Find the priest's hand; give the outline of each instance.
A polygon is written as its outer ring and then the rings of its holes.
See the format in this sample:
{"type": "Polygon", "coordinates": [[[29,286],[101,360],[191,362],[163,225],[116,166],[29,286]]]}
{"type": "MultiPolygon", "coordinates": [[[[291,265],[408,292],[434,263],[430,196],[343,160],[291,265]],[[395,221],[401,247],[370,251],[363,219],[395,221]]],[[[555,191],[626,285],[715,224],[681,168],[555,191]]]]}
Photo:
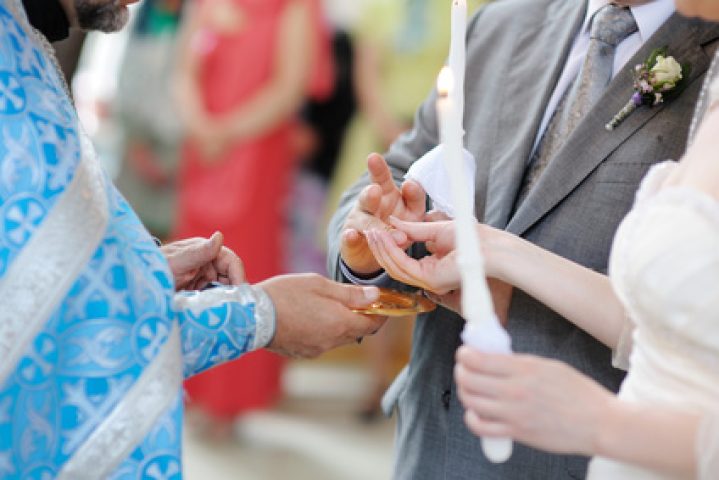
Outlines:
{"type": "Polygon", "coordinates": [[[362,337],[376,333],[387,319],[382,317],[360,315],[352,312],[351,307],[359,308],[368,306],[379,298],[379,290],[375,287],[363,287],[337,283],[315,274],[278,276],[258,284],[271,298],[275,307],[277,323],[275,336],[268,349],[287,356],[305,358],[312,358],[337,347],[355,342],[362,337]]]}
{"type": "Polygon", "coordinates": [[[245,276],[242,262],[238,256],[228,248],[223,246],[223,236],[219,231],[208,238],[196,237],[170,243],[162,246],[161,250],[168,262],[174,277],[176,290],[197,290],[201,289],[211,282],[217,282],[227,285],[237,285],[245,282],[245,276]]]}
{"type": "MultiPolygon", "coordinates": [[[[371,154],[368,159],[368,167],[371,183],[360,194],[357,202],[347,218],[341,236],[341,256],[346,265],[355,273],[361,276],[367,276],[379,273],[381,267],[369,248],[364,232],[371,229],[388,229],[387,220],[391,216],[410,221],[417,221],[423,218],[426,208],[426,195],[421,186],[414,181],[406,181],[399,189],[395,183],[390,170],[383,157],[377,154],[371,154]]],[[[406,248],[409,244],[404,234],[400,232],[392,232],[396,242],[406,248]]]]}
{"type": "Polygon", "coordinates": [[[464,345],[458,352],[454,375],[458,388],[458,396],[465,408],[465,422],[471,431],[481,437],[508,437],[537,448],[552,452],[589,455],[593,454],[602,422],[606,422],[614,398],[609,391],[564,363],[528,355],[494,355],[481,353],[464,345]]]}

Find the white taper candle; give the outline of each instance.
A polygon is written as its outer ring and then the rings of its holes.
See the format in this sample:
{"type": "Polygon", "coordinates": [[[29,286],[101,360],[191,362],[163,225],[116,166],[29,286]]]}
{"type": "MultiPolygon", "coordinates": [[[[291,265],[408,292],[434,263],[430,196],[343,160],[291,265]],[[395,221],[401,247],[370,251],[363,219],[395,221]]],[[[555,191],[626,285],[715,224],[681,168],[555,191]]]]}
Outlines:
{"type": "MultiPolygon", "coordinates": [[[[456,111],[456,99],[451,93],[455,83],[451,68],[445,66],[440,73],[437,86],[438,94],[437,111],[445,165],[451,186],[455,213],[457,259],[462,281],[462,304],[463,316],[468,321],[462,336],[465,343],[484,352],[499,353],[511,353],[510,340],[508,334],[501,326],[496,316],[486,278],[478,233],[475,228],[476,220],[473,214],[472,201],[464,185],[463,145],[461,120],[456,111]]],[[[512,442],[508,439],[496,439],[482,438],[483,451],[489,460],[498,463],[508,459],[512,451],[512,442]]]]}
{"type": "MultiPolygon", "coordinates": [[[[451,34],[448,64],[454,76],[453,94],[453,98],[456,99],[454,107],[460,123],[460,128],[462,128],[462,121],[464,113],[464,90],[466,63],[466,36],[468,12],[467,5],[467,0],[451,0],[452,4],[451,9],[451,34]]],[[[462,129],[462,137],[465,133],[462,129]]]]}

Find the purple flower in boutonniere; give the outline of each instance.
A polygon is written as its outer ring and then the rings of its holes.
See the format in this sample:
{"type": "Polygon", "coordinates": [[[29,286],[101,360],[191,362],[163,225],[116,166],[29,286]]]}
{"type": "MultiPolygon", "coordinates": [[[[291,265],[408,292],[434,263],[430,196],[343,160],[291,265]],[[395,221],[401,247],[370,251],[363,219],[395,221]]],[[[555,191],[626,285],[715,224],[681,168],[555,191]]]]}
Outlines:
{"type": "Polygon", "coordinates": [[[641,106],[648,106],[652,107],[660,104],[672,96],[677,95],[689,73],[690,65],[680,65],[673,56],[667,56],[667,48],[665,47],[653,51],[647,60],[642,64],[637,64],[633,71],[635,92],[629,101],[620,111],[606,126],[607,130],[612,131],[618,126],[635,110],[641,106]]]}

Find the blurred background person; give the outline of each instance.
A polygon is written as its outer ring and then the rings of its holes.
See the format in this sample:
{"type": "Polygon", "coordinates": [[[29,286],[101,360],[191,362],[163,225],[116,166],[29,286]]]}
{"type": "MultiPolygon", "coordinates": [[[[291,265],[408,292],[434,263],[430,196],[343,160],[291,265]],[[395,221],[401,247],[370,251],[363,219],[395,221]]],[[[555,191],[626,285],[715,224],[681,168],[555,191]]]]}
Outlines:
{"type": "MultiPolygon", "coordinates": [[[[328,212],[335,212],[341,194],[365,172],[367,155],[372,152],[384,152],[397,137],[411,126],[415,112],[433,86],[437,75],[447,57],[450,35],[450,3],[446,0],[366,0],[361,17],[353,32],[355,53],[354,84],[359,109],[349,127],[331,182],[328,203],[328,212]]],[[[373,379],[373,386],[360,413],[362,419],[371,420],[379,415],[381,398],[389,383],[396,373],[398,351],[410,336],[412,328],[411,319],[398,319],[385,325],[381,332],[365,342],[365,348],[373,379]]],[[[469,0],[470,14],[484,1],[480,0],[469,0]]]]}
{"type": "MultiPolygon", "coordinates": [[[[293,140],[297,112],[306,96],[325,96],[332,90],[332,70],[326,32],[317,0],[203,0],[192,3],[182,36],[177,76],[177,103],[188,135],[183,145],[178,189],[177,237],[200,236],[220,229],[225,235],[225,243],[244,260],[248,281],[255,282],[285,272],[286,202],[296,166],[293,140]],[[249,233],[245,225],[254,226],[249,233]]],[[[186,384],[190,402],[207,414],[213,433],[221,435],[229,433],[233,418],[244,412],[266,408],[274,404],[280,394],[282,359],[268,352],[258,352],[240,361],[198,377],[186,384]]]]}
{"type": "Polygon", "coordinates": [[[292,272],[313,272],[326,275],[326,253],[324,235],[325,226],[323,217],[326,206],[328,184],[335,167],[347,128],[355,113],[356,107],[353,78],[354,50],[350,33],[360,14],[366,0],[322,0],[323,13],[331,29],[331,53],[334,65],[334,87],[330,96],[308,98],[301,110],[300,119],[295,135],[295,145],[301,165],[293,186],[290,211],[291,231],[288,249],[294,253],[289,260],[288,268],[292,272]]]}
{"type": "Polygon", "coordinates": [[[127,52],[121,66],[117,92],[113,102],[115,118],[124,134],[124,150],[121,154],[121,167],[116,184],[138,213],[144,224],[153,235],[162,239],[168,238],[172,230],[175,207],[176,174],[181,136],[181,127],[169,86],[174,71],[178,30],[184,0],[145,0],[139,9],[128,41],[127,52]]]}

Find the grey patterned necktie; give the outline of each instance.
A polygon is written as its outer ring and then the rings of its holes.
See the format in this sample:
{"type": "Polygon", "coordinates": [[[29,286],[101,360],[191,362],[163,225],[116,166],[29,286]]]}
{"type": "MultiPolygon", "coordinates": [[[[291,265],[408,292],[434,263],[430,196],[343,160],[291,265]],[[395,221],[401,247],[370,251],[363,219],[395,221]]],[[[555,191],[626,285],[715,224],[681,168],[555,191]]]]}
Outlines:
{"type": "Polygon", "coordinates": [[[590,33],[590,42],[587,54],[578,76],[558,106],[531,160],[515,205],[515,211],[525,198],[551,160],[565,143],[575,128],[602,95],[612,78],[613,68],[616,46],[639,29],[629,8],[610,4],[604,7],[594,15],[590,33]]]}

